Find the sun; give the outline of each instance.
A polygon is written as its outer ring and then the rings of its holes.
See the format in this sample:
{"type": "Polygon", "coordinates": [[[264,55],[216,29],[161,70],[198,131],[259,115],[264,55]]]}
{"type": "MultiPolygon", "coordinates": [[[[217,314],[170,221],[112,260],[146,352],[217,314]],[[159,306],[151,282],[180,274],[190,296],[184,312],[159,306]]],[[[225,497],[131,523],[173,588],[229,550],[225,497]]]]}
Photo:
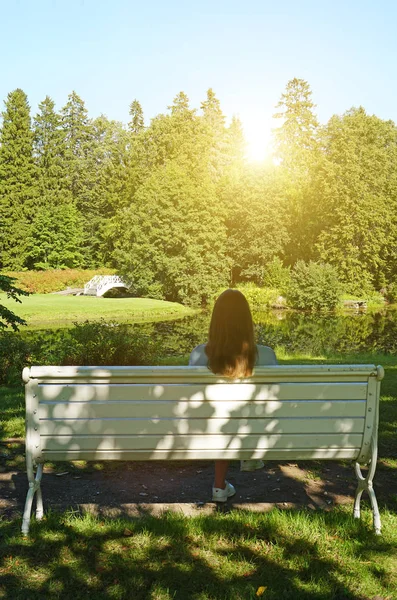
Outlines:
{"type": "Polygon", "coordinates": [[[272,123],[249,122],[244,124],[244,128],[246,144],[246,157],[249,162],[262,162],[271,157],[272,149],[272,123]]]}

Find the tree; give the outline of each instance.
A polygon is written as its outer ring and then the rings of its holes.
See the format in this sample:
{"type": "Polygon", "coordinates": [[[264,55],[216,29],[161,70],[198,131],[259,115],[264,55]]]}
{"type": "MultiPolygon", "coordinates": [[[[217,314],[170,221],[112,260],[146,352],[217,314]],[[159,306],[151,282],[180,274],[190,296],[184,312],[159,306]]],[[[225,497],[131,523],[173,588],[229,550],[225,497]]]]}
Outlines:
{"type": "Polygon", "coordinates": [[[29,241],[28,254],[31,263],[36,269],[65,268],[73,268],[81,266],[83,262],[83,257],[80,250],[82,239],[81,217],[73,203],[67,203],[41,207],[38,211],[32,227],[32,234],[29,241]]]}
{"type": "Polygon", "coordinates": [[[204,123],[207,127],[210,147],[209,166],[213,181],[217,182],[224,175],[226,167],[230,164],[231,160],[228,142],[228,133],[225,126],[225,118],[222,112],[219,101],[211,87],[207,92],[206,100],[201,103],[201,107],[203,114],[203,119],[204,123]]]}
{"type": "Polygon", "coordinates": [[[216,132],[222,133],[225,125],[225,118],[223,114],[220,106],[220,102],[217,98],[212,88],[208,88],[206,100],[201,103],[201,107],[203,114],[204,119],[206,120],[213,131],[216,132]]]}
{"type": "Polygon", "coordinates": [[[313,218],[316,200],[312,193],[312,178],[320,158],[320,147],[318,141],[318,135],[319,125],[314,111],[315,107],[311,99],[312,94],[309,84],[304,80],[296,78],[288,82],[285,93],[283,93],[277,107],[279,111],[273,116],[282,120],[282,125],[274,131],[275,143],[275,156],[281,161],[280,170],[284,178],[284,184],[285,194],[288,201],[291,227],[289,231],[289,243],[286,249],[288,263],[293,264],[299,259],[310,259],[314,246],[315,236],[317,232],[313,218]]]}
{"type": "MultiPolygon", "coordinates": [[[[9,277],[4,275],[0,275],[0,291],[5,292],[8,298],[10,298],[20,303],[19,296],[27,296],[30,294],[14,285],[15,278],[9,277]]],[[[10,310],[3,305],[0,304],[0,330],[4,329],[8,326],[11,326],[14,331],[18,331],[19,325],[26,325],[26,321],[16,315],[10,310]]]]}
{"type": "Polygon", "coordinates": [[[131,118],[128,124],[129,129],[132,134],[137,134],[141,133],[144,129],[144,118],[143,111],[141,105],[138,100],[135,99],[130,106],[129,113],[131,118]]]}
{"type": "Polygon", "coordinates": [[[136,191],[133,205],[122,210],[113,221],[113,236],[116,241],[114,256],[118,270],[131,281],[133,291],[138,295],[146,295],[192,305],[200,305],[207,302],[219,288],[227,282],[228,266],[225,255],[225,230],[217,209],[215,192],[208,175],[188,171],[175,161],[169,161],[166,165],[158,167],[136,191]]]}
{"type": "Polygon", "coordinates": [[[231,266],[231,282],[233,286],[240,281],[252,280],[261,285],[266,266],[276,256],[282,256],[288,240],[288,222],[287,207],[278,171],[275,167],[250,167],[243,170],[231,172],[230,177],[222,179],[220,192],[227,231],[227,253],[231,266]]]}
{"type": "Polygon", "coordinates": [[[66,151],[66,140],[65,132],[62,128],[61,116],[55,110],[55,102],[47,95],[43,102],[39,103],[39,111],[34,120],[34,152],[38,173],[40,196],[45,199],[41,203],[47,205],[59,204],[72,199],[71,192],[68,188],[66,165],[65,159],[66,151]]]}
{"type": "Polygon", "coordinates": [[[81,251],[84,258],[84,265],[93,267],[99,265],[98,249],[99,245],[98,234],[98,208],[97,204],[98,198],[98,170],[95,161],[95,141],[92,121],[88,117],[88,113],[83,100],[73,91],[68,97],[68,101],[61,111],[62,117],[62,126],[64,130],[66,147],[65,157],[67,166],[68,178],[68,187],[72,195],[73,202],[82,217],[83,237],[81,251]]]}
{"type": "Polygon", "coordinates": [[[3,114],[3,121],[0,133],[0,266],[13,270],[20,270],[25,266],[27,255],[26,241],[29,235],[34,213],[35,201],[37,193],[36,170],[33,158],[33,134],[31,129],[30,110],[26,94],[19,88],[8,94],[3,114]]]}
{"type": "Polygon", "coordinates": [[[316,181],[321,215],[321,229],[317,245],[320,258],[336,266],[344,283],[349,291],[359,293],[374,286],[380,288],[396,274],[397,241],[397,129],[393,122],[368,115],[363,108],[350,110],[342,116],[333,116],[323,132],[322,143],[325,150],[325,156],[316,181]]]}

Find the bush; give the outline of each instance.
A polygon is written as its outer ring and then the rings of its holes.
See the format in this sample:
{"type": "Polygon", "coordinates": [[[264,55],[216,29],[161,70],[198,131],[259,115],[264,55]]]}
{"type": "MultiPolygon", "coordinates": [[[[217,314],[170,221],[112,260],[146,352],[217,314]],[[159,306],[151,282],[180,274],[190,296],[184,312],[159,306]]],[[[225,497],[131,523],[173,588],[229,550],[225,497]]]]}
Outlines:
{"type": "Polygon", "coordinates": [[[389,303],[397,303],[397,281],[393,281],[387,286],[386,291],[386,297],[389,303]]]}
{"type": "Polygon", "coordinates": [[[0,334],[0,384],[13,385],[21,384],[21,374],[24,367],[34,365],[78,365],[99,366],[122,365],[127,366],[156,364],[158,360],[157,346],[150,335],[146,335],[132,326],[103,321],[77,323],[70,329],[41,332],[30,332],[22,335],[8,332],[0,334]]]}
{"type": "Polygon", "coordinates": [[[96,322],[86,322],[78,324],[68,331],[69,336],[65,344],[61,344],[58,350],[61,364],[78,365],[122,365],[126,366],[152,364],[157,361],[157,354],[156,347],[149,337],[137,331],[137,329],[126,324],[119,324],[113,321],[107,322],[103,319],[96,322]]]}
{"type": "Polygon", "coordinates": [[[332,266],[328,264],[322,263],[298,261],[294,266],[291,272],[291,279],[287,293],[288,304],[295,308],[309,310],[315,310],[322,311],[335,309],[340,302],[341,286],[338,277],[337,270],[332,266]]]}
{"type": "Polygon", "coordinates": [[[244,284],[239,284],[237,287],[245,296],[249,304],[252,311],[262,311],[266,310],[271,307],[272,304],[275,303],[279,293],[277,289],[271,289],[260,287],[252,283],[248,283],[244,284]]]}
{"type": "Polygon", "coordinates": [[[2,332],[0,335],[0,385],[8,385],[12,386],[21,384],[22,382],[21,375],[22,377],[22,369],[30,363],[30,349],[28,343],[17,334],[10,332],[2,332]]]}
{"type": "Polygon", "coordinates": [[[15,278],[16,284],[24,290],[33,293],[49,293],[63,290],[68,287],[82,288],[90,279],[96,275],[103,275],[114,274],[115,270],[104,268],[96,270],[92,270],[74,269],[38,271],[12,272],[5,273],[7,276],[15,278]]]}
{"type": "Polygon", "coordinates": [[[266,287],[275,289],[275,288],[279,290],[280,294],[285,294],[289,286],[291,278],[291,272],[290,267],[285,267],[283,263],[279,257],[275,257],[266,267],[263,276],[263,286],[266,287]]]}

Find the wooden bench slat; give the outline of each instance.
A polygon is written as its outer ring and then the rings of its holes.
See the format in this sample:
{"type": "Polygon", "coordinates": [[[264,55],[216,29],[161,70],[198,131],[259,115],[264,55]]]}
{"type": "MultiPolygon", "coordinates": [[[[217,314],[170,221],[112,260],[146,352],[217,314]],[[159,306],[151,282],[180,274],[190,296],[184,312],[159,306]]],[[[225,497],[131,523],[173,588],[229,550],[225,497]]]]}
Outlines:
{"type": "Polygon", "coordinates": [[[361,447],[362,435],[350,433],[308,434],[274,434],[270,435],[262,434],[198,434],[193,432],[186,434],[173,433],[157,435],[116,435],[109,431],[104,438],[104,430],[96,435],[67,435],[41,436],[42,449],[57,450],[68,447],[74,450],[112,449],[139,450],[152,450],[179,449],[202,450],[210,447],[215,450],[222,449],[251,449],[306,448],[317,448],[322,449],[334,446],[339,448],[348,447],[361,447]]]}
{"type": "Polygon", "coordinates": [[[103,401],[103,402],[156,400],[161,401],[229,401],[278,400],[335,400],[340,399],[365,400],[367,393],[367,384],[354,382],[340,383],[282,383],[278,382],[273,384],[257,383],[194,384],[187,385],[179,383],[171,384],[119,384],[115,383],[89,384],[42,384],[38,386],[39,402],[49,401],[80,402],[103,401]]]}
{"type": "Polygon", "coordinates": [[[120,418],[178,418],[182,417],[199,418],[232,418],[295,417],[313,418],[318,417],[342,417],[353,418],[364,417],[366,404],[365,400],[342,400],[324,401],[320,400],[302,401],[283,401],[221,402],[201,402],[153,401],[147,400],[143,402],[138,401],[105,403],[101,401],[64,403],[55,402],[38,404],[39,419],[43,419],[110,418],[116,415],[120,418]]]}
{"type": "Polygon", "coordinates": [[[140,461],[159,460],[223,460],[258,459],[287,461],[304,460],[353,460],[357,458],[360,448],[349,448],[303,449],[296,448],[292,449],[280,449],[254,450],[225,449],[215,450],[191,450],[187,449],[177,450],[154,450],[150,451],[144,450],[89,450],[85,451],[61,450],[43,451],[43,459],[49,461],[57,461],[84,460],[88,461],[99,460],[136,460],[140,461]]]}
{"type": "Polygon", "coordinates": [[[167,419],[83,419],[45,420],[40,422],[40,436],[72,436],[81,434],[94,435],[130,435],[155,434],[159,435],[196,433],[209,434],[221,433],[230,434],[260,434],[265,432],[285,434],[290,433],[294,434],[315,432],[319,434],[326,433],[363,433],[365,423],[363,418],[296,418],[286,417],[281,419],[277,418],[237,418],[185,419],[181,418],[167,419]]]}

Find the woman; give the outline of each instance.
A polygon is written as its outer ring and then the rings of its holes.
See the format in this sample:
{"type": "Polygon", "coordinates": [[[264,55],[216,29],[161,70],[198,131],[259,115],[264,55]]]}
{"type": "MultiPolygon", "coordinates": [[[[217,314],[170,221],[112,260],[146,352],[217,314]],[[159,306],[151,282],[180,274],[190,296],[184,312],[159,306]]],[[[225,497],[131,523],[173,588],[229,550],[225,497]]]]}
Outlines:
{"type": "MultiPolygon", "coordinates": [[[[268,347],[255,344],[253,323],[250,309],[247,300],[239,290],[228,289],[219,296],[214,307],[210,323],[208,343],[197,346],[192,352],[189,361],[189,365],[196,366],[207,366],[215,374],[235,378],[251,376],[255,365],[276,365],[277,361],[274,351],[268,347]]],[[[229,463],[228,461],[218,460],[215,464],[215,478],[212,497],[213,501],[224,502],[236,493],[234,487],[225,478],[229,463]]],[[[246,471],[255,470],[264,466],[263,462],[258,460],[241,461],[241,470],[246,471]]]]}

